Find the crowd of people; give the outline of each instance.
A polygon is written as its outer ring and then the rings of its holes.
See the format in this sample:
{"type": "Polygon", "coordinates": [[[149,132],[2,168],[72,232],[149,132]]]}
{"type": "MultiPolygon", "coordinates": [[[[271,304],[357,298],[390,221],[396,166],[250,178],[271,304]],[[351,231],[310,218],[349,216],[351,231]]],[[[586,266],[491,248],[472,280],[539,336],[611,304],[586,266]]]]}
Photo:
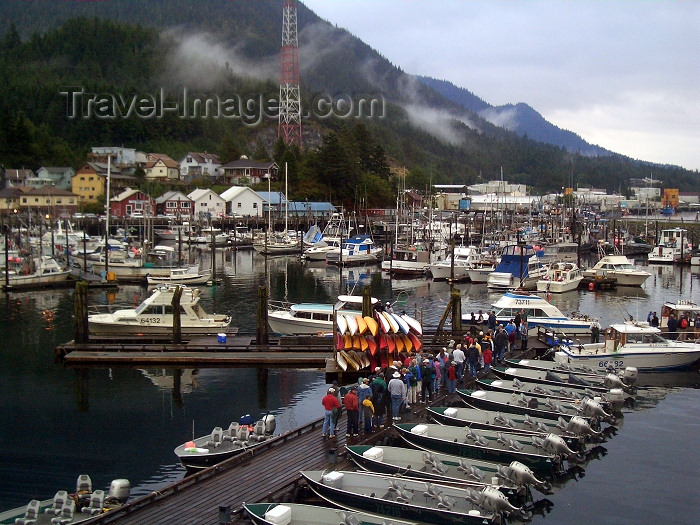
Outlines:
{"type": "Polygon", "coordinates": [[[494,312],[482,313],[482,322],[473,324],[461,340],[453,340],[435,355],[424,353],[422,349],[416,352],[402,352],[399,360],[394,361],[384,368],[376,367],[369,377],[360,378],[358,384],[350,386],[346,394],[342,397],[336,381],[321,401],[325,410],[323,437],[334,437],[337,421],[343,409],[347,412],[347,437],[357,437],[362,430],[366,435],[384,427],[386,421],[400,421],[402,412],[409,411],[416,405],[433,400],[433,396],[440,393],[456,393],[457,385],[477,376],[481,373],[487,374],[493,364],[503,364],[507,352],[514,350],[519,340],[521,349],[527,349],[527,320],[524,311],[505,324],[496,323],[494,312]]]}

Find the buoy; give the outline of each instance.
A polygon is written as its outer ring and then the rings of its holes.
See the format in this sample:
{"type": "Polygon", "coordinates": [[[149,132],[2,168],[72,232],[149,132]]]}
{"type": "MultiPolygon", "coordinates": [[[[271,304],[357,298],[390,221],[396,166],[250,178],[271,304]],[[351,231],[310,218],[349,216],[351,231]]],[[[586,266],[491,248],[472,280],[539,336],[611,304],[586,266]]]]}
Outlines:
{"type": "Polygon", "coordinates": [[[595,289],[595,284],[594,282],[590,282],[588,286],[588,287],[590,291],[594,291],[595,289]]]}

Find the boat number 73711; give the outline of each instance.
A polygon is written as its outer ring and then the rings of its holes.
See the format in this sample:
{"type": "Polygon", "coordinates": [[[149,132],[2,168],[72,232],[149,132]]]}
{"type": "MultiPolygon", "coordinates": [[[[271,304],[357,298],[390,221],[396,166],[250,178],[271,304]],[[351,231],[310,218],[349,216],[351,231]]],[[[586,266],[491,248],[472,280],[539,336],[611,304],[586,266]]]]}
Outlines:
{"type": "Polygon", "coordinates": [[[515,299],[514,302],[517,305],[529,305],[530,301],[529,299],[515,299]]]}

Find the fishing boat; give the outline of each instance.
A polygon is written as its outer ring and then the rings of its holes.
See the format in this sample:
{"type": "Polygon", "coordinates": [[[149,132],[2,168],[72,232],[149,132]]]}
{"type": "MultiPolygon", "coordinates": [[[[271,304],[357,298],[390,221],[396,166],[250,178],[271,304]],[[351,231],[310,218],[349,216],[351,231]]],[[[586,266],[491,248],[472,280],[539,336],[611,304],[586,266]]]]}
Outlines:
{"type": "Polygon", "coordinates": [[[479,490],[466,487],[454,487],[429,483],[425,481],[361,472],[335,471],[331,472],[319,471],[300,471],[314,493],[325,500],[341,507],[399,519],[417,521],[423,524],[448,525],[488,524],[501,521],[501,515],[514,513],[520,510],[510,504],[505,496],[495,488],[487,487],[479,490]]]}
{"type": "Polygon", "coordinates": [[[431,263],[429,270],[434,280],[447,280],[452,279],[455,281],[469,280],[469,276],[468,271],[472,266],[476,259],[480,256],[478,248],[474,246],[455,246],[452,254],[447,256],[445,259],[431,263]]]}
{"type": "Polygon", "coordinates": [[[576,290],[583,279],[581,270],[576,263],[570,262],[552,262],[549,266],[545,275],[537,281],[537,291],[553,293],[563,293],[569,291],[576,290]]]}
{"type": "Polygon", "coordinates": [[[326,262],[330,264],[341,265],[359,265],[369,263],[377,263],[381,257],[382,249],[376,246],[370,235],[355,235],[344,242],[341,248],[329,250],[326,254],[326,262]]]}
{"type": "Polygon", "coordinates": [[[426,409],[428,417],[440,424],[463,427],[467,426],[471,428],[509,432],[515,431],[525,434],[545,435],[550,433],[562,436],[573,450],[577,450],[581,445],[584,438],[589,437],[598,438],[602,434],[592,428],[589,421],[579,416],[561,417],[557,420],[503,412],[485,410],[468,407],[441,407],[433,406],[426,409]]]}
{"type": "Polygon", "coordinates": [[[309,231],[305,236],[304,241],[307,246],[304,250],[302,257],[307,260],[312,261],[325,261],[327,252],[333,249],[340,249],[342,239],[347,239],[354,229],[352,220],[346,223],[343,213],[337,212],[333,212],[322,232],[316,226],[312,226],[311,233],[313,230],[313,235],[309,237],[309,231]]]}
{"type": "Polygon", "coordinates": [[[201,271],[198,264],[197,264],[184,267],[170,269],[170,275],[161,277],[162,276],[155,276],[147,275],[147,281],[149,285],[155,285],[164,283],[192,285],[205,284],[211,280],[211,270],[201,271]]]}
{"type": "Polygon", "coordinates": [[[141,281],[149,275],[165,277],[170,275],[171,270],[180,267],[175,255],[175,247],[163,245],[157,245],[147,252],[145,256],[132,257],[126,252],[121,250],[108,253],[108,260],[105,264],[104,256],[100,261],[92,262],[92,270],[93,274],[99,274],[107,270],[114,275],[118,281],[141,281]]]}
{"type": "Polygon", "coordinates": [[[680,262],[690,257],[693,247],[688,238],[688,231],[683,228],[662,229],[657,245],[647,254],[648,262],[654,264],[671,264],[680,262]]]}
{"type": "Polygon", "coordinates": [[[54,258],[47,255],[39,257],[25,258],[16,257],[8,258],[8,264],[5,270],[6,275],[0,275],[0,282],[4,289],[7,280],[7,284],[11,289],[29,288],[46,286],[66,281],[71,273],[69,269],[62,268],[54,258]]]}
{"type": "Polygon", "coordinates": [[[603,277],[614,278],[618,286],[642,286],[647,279],[652,275],[647,271],[635,269],[634,262],[623,255],[605,255],[591,268],[582,271],[583,276],[589,278],[603,277]]]}
{"type": "Polygon", "coordinates": [[[540,370],[509,366],[511,367],[492,367],[491,369],[496,376],[503,379],[516,379],[529,382],[555,386],[568,385],[580,385],[595,391],[603,392],[611,389],[618,388],[630,394],[634,393],[635,389],[632,385],[628,384],[618,375],[609,371],[604,375],[581,375],[574,372],[562,370],[540,370]]]}
{"type": "Polygon", "coordinates": [[[65,490],[58,490],[53,498],[41,501],[36,499],[30,501],[27,505],[0,513],[0,524],[29,525],[69,525],[87,520],[124,505],[130,496],[130,482],[126,479],[116,479],[111,482],[107,492],[101,489],[93,490],[92,479],[87,475],[83,474],[77,477],[75,492],[70,493],[65,490]]]}
{"type": "Polygon", "coordinates": [[[502,492],[514,503],[526,496],[527,486],[532,485],[544,490],[548,490],[547,484],[536,477],[528,467],[518,462],[513,462],[509,465],[466,458],[422,450],[388,446],[353,445],[347,447],[348,457],[360,468],[373,473],[396,475],[458,485],[480,486],[494,486],[502,492]]]}
{"type": "Polygon", "coordinates": [[[562,469],[562,458],[570,457],[574,458],[577,453],[569,448],[565,441],[559,436],[550,434],[543,438],[529,434],[508,433],[481,429],[475,430],[468,427],[457,427],[434,424],[399,423],[394,425],[401,438],[411,445],[423,449],[453,455],[503,463],[518,461],[526,465],[535,472],[550,475],[562,469]]]}
{"type": "Polygon", "coordinates": [[[300,237],[292,237],[286,232],[267,232],[265,235],[257,237],[253,242],[253,247],[256,252],[266,255],[277,255],[300,254],[302,245],[300,237]]]}
{"type": "Polygon", "coordinates": [[[541,250],[536,250],[538,256],[541,262],[545,264],[549,264],[553,262],[576,262],[578,257],[578,244],[574,242],[567,242],[565,241],[544,245],[541,250]]]}
{"type": "Polygon", "coordinates": [[[536,290],[537,281],[546,274],[547,269],[538,258],[532,246],[511,245],[504,247],[499,264],[487,277],[487,287],[492,289],[507,290],[519,288],[525,290],[536,290]]]}
{"type": "Polygon", "coordinates": [[[295,503],[243,503],[243,507],[254,524],[259,525],[384,525],[419,525],[415,522],[402,521],[384,516],[373,515],[356,511],[295,503]]]}
{"type": "Polygon", "coordinates": [[[470,390],[458,389],[457,392],[461,399],[469,406],[480,409],[525,415],[547,419],[557,420],[561,417],[568,418],[579,415],[594,420],[600,419],[610,422],[614,421],[613,416],[605,411],[603,407],[596,400],[588,399],[575,403],[563,401],[559,402],[546,398],[539,398],[522,394],[480,390],[470,390]]]}
{"type": "Polygon", "coordinates": [[[231,316],[219,314],[207,314],[200,304],[200,290],[171,284],[161,284],[137,307],[121,308],[113,305],[89,306],[88,327],[91,334],[100,335],[172,335],[173,327],[173,297],[177,288],[181,288],[182,292],[180,299],[180,319],[182,335],[204,335],[225,332],[231,322],[231,316]]]}
{"type": "Polygon", "coordinates": [[[641,371],[663,371],[687,368],[700,359],[700,344],[693,342],[686,342],[664,339],[659,328],[649,326],[647,322],[626,322],[621,324],[613,324],[606,331],[604,341],[600,343],[561,345],[554,355],[555,362],[564,363],[578,363],[602,370],[612,366],[616,368],[634,367],[641,371]]]}
{"type": "Polygon", "coordinates": [[[196,438],[178,446],[174,450],[182,465],[188,470],[198,470],[207,468],[235,456],[243,454],[260,445],[271,438],[274,434],[276,423],[274,415],[268,413],[256,423],[250,415],[243,416],[238,422],[232,422],[226,430],[221,427],[215,427],[210,434],[196,438]]]}
{"type": "Polygon", "coordinates": [[[679,320],[684,314],[689,321],[693,321],[696,315],[700,314],[700,306],[694,302],[689,300],[678,300],[676,301],[668,301],[664,302],[661,311],[659,327],[663,329],[667,328],[670,315],[674,315],[675,319],[679,320]]]}
{"type": "Polygon", "coordinates": [[[565,385],[557,385],[553,384],[545,385],[541,383],[522,381],[518,378],[508,379],[497,379],[481,378],[476,380],[476,386],[485,390],[492,390],[510,393],[522,393],[532,397],[545,398],[558,401],[580,402],[585,398],[592,398],[599,402],[605,409],[618,412],[622,407],[626,397],[621,389],[615,389],[609,390],[603,387],[593,387],[569,384],[565,385]]]}
{"type": "MultiPolygon", "coordinates": [[[[270,301],[268,312],[268,323],[275,334],[289,335],[330,333],[334,331],[334,314],[338,316],[339,323],[347,323],[347,319],[361,314],[363,296],[339,295],[336,304],[316,303],[289,303],[270,301]]],[[[371,304],[376,305],[380,300],[371,297],[371,304]]],[[[338,330],[344,333],[347,329],[346,325],[344,330],[338,330]]]]}
{"type": "Polygon", "coordinates": [[[431,252],[419,244],[407,246],[397,246],[393,247],[391,257],[387,260],[382,261],[381,267],[382,271],[401,276],[420,276],[424,275],[429,271],[431,264],[431,252]]]}
{"type": "Polygon", "coordinates": [[[582,363],[562,363],[554,361],[535,359],[514,359],[506,358],[505,363],[510,367],[557,373],[561,372],[575,374],[580,377],[594,381],[605,380],[609,373],[617,377],[619,382],[609,378],[611,388],[615,387],[620,388],[627,387],[631,387],[636,383],[638,376],[638,370],[633,367],[628,367],[616,369],[612,366],[604,370],[592,367],[582,363]]]}
{"type": "Polygon", "coordinates": [[[467,272],[470,281],[474,284],[482,284],[487,283],[488,277],[495,269],[497,264],[495,260],[482,257],[473,262],[467,272]]]}
{"type": "MultiPolygon", "coordinates": [[[[498,322],[504,324],[515,318],[516,314],[524,310],[526,315],[529,331],[541,327],[571,334],[580,333],[589,334],[593,319],[586,316],[568,317],[561,312],[557,307],[550,303],[542,296],[518,290],[519,291],[507,292],[496,302],[492,304],[498,322]]],[[[470,318],[466,314],[462,316],[462,322],[469,322],[470,318]]]]}

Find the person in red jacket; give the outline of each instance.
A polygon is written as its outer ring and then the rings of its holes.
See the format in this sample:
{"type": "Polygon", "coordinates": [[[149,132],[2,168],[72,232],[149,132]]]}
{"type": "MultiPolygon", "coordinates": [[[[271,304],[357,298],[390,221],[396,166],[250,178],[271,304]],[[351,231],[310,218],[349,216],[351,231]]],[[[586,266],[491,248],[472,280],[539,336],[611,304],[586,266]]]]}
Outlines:
{"type": "Polygon", "coordinates": [[[348,420],[347,421],[347,430],[346,437],[356,437],[359,433],[359,402],[357,394],[357,386],[353,386],[349,392],[345,395],[343,403],[347,411],[348,420]]]}
{"type": "Polygon", "coordinates": [[[322,399],[322,404],[325,410],[323,426],[322,429],[323,437],[335,437],[335,425],[332,417],[334,409],[340,411],[340,403],[336,397],[334,388],[329,388],[328,392],[322,399]]]}

